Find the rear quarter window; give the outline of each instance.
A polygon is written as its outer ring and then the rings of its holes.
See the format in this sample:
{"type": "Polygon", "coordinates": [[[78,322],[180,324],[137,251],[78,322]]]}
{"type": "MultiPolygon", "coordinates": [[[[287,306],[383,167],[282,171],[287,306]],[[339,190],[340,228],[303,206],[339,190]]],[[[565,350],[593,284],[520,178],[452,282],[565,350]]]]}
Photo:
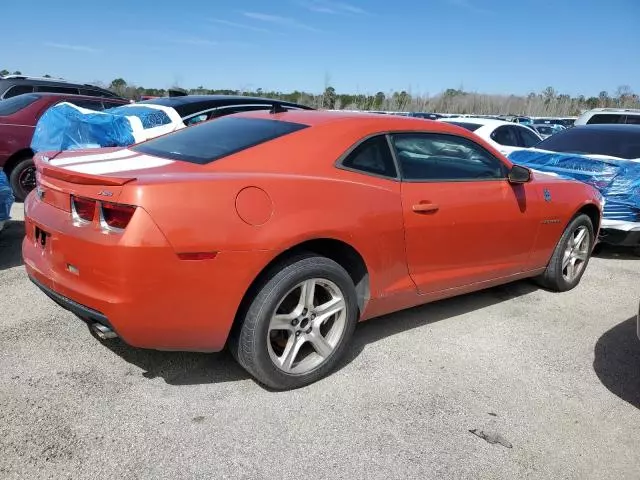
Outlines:
{"type": "Polygon", "coordinates": [[[150,140],[132,148],[130,150],[163,158],[178,160],[199,164],[207,164],[224,157],[275,139],[299,131],[309,126],[303,124],[266,119],[227,117],[223,117],[214,120],[180,130],[176,132],[150,140]]]}
{"type": "Polygon", "coordinates": [[[0,101],[0,116],[6,116],[11,115],[25,108],[33,103],[38,100],[39,96],[34,94],[25,94],[0,101]]]}

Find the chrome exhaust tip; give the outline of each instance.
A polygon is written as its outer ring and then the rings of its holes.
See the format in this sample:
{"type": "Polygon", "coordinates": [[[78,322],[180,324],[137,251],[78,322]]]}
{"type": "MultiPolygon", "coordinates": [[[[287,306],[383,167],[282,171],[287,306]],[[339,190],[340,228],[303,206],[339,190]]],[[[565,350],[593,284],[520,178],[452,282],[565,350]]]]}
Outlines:
{"type": "Polygon", "coordinates": [[[100,339],[110,339],[117,338],[118,335],[110,328],[102,324],[98,323],[92,323],[91,327],[93,331],[100,339]]]}

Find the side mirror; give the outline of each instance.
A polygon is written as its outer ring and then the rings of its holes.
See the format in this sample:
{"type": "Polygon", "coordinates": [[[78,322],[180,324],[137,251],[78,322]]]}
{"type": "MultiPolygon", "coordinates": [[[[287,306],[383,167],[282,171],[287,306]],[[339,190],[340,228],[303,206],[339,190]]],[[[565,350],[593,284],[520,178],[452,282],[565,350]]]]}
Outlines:
{"type": "Polygon", "coordinates": [[[531,179],[531,170],[525,167],[518,165],[513,165],[513,166],[508,174],[508,181],[513,184],[521,184],[529,182],[531,179]]]}

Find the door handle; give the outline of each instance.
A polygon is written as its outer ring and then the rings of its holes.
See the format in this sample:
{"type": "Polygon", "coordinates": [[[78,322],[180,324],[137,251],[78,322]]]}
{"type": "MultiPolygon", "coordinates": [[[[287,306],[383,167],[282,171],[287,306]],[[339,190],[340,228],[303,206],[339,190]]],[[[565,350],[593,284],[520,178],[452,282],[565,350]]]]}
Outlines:
{"type": "Polygon", "coordinates": [[[412,206],[413,210],[416,213],[428,213],[435,212],[439,210],[439,206],[437,204],[429,203],[420,203],[412,206]]]}

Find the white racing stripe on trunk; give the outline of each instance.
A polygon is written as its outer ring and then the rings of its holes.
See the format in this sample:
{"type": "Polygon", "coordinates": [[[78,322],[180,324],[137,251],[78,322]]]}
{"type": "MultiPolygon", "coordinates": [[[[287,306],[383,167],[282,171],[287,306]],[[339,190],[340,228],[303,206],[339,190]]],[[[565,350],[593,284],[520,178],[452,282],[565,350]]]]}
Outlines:
{"type": "Polygon", "coordinates": [[[132,157],[139,154],[127,149],[106,153],[89,155],[84,155],[59,159],[52,159],[49,163],[54,166],[61,166],[85,163],[86,162],[91,162],[104,161],[132,157]]]}
{"type": "Polygon", "coordinates": [[[141,155],[133,158],[120,159],[104,162],[96,162],[84,164],[74,165],[65,168],[65,169],[81,173],[92,174],[106,174],[145,169],[159,167],[168,165],[174,163],[174,161],[145,155],[141,155]]]}

